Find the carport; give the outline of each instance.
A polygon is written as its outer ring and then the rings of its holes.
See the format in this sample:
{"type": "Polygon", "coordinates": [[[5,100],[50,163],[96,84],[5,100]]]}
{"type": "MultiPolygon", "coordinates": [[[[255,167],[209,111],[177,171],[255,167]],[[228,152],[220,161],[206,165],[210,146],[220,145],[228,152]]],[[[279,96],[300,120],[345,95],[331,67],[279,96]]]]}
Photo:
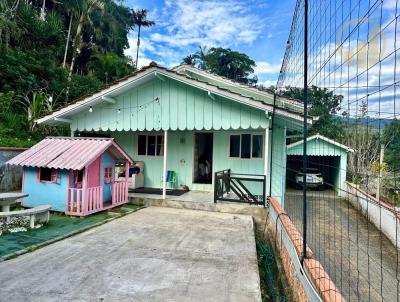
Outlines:
{"type": "MultiPolygon", "coordinates": [[[[309,166],[311,168],[317,168],[322,173],[325,183],[336,191],[339,195],[344,196],[344,182],[346,181],[347,161],[347,156],[348,152],[353,152],[353,150],[346,146],[319,134],[307,138],[307,154],[309,166]]],[[[293,180],[296,173],[302,169],[303,144],[303,140],[287,145],[287,180],[289,181],[293,180]]]]}

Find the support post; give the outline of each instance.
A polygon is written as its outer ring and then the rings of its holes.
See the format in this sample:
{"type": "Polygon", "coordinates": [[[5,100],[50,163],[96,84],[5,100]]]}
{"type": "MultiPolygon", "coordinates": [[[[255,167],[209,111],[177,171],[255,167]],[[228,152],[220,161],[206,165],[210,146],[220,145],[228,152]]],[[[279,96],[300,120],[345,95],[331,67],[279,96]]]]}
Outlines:
{"type": "MultiPolygon", "coordinates": [[[[86,215],[87,205],[87,195],[88,181],[87,176],[88,178],[88,172],[87,174],[88,167],[85,167],[84,169],[82,183],[82,192],[81,207],[81,211],[84,217],[86,215]]],[[[77,194],[79,194],[78,192],[77,194]]]]}
{"type": "Polygon", "coordinates": [[[303,124],[303,172],[303,234],[303,252],[301,260],[302,267],[307,254],[307,188],[306,184],[307,162],[307,145],[308,127],[307,123],[308,97],[308,0],[304,0],[304,64],[303,69],[304,74],[303,99],[304,112],[303,113],[304,117],[303,124]]]}
{"type": "Polygon", "coordinates": [[[166,191],[167,173],[167,153],[168,137],[168,133],[166,129],[164,132],[164,148],[163,167],[163,178],[162,176],[163,182],[162,195],[163,199],[166,199],[166,191]]]}
{"type": "MultiPolygon", "coordinates": [[[[268,171],[269,153],[269,137],[270,120],[268,120],[268,126],[265,130],[264,147],[264,174],[266,178],[267,176],[268,171]]],[[[266,190],[267,182],[264,183],[265,188],[266,190]]],[[[270,195],[269,191],[268,194],[269,195],[270,195]]],[[[271,171],[270,172],[271,174],[271,171]]]]}
{"type": "Polygon", "coordinates": [[[124,199],[127,203],[128,199],[128,190],[129,174],[129,163],[130,162],[126,161],[125,166],[125,182],[124,193],[125,197],[124,199]]]}

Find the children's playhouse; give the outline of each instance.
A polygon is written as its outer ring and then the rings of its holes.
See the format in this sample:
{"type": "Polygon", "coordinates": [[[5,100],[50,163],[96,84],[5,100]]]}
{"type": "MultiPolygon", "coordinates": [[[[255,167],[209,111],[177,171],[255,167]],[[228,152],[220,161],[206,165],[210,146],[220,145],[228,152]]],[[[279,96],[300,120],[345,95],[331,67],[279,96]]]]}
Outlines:
{"type": "Polygon", "coordinates": [[[112,138],[90,138],[48,137],[24,152],[13,158],[8,163],[14,165],[19,165],[23,167],[23,178],[22,191],[30,195],[24,199],[23,206],[32,207],[42,204],[50,204],[54,211],[64,212],[68,215],[84,216],[120,205],[128,202],[128,177],[129,165],[133,164],[133,160],[129,156],[112,138]],[[121,176],[117,169],[125,171],[121,176]]]}

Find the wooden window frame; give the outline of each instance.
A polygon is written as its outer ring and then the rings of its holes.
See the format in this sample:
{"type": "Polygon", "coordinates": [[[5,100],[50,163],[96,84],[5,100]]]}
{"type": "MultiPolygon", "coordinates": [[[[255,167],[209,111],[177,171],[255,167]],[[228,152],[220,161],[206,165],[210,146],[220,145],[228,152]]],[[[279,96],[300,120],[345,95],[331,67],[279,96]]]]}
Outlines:
{"type": "Polygon", "coordinates": [[[104,169],[104,183],[107,184],[111,184],[113,179],[113,167],[111,166],[105,166],[104,169]]]}
{"type": "Polygon", "coordinates": [[[43,183],[57,183],[58,171],[58,170],[53,168],[49,168],[40,167],[37,171],[37,181],[43,183]],[[41,173],[42,169],[51,169],[51,180],[42,180],[41,177],[41,173]]]}

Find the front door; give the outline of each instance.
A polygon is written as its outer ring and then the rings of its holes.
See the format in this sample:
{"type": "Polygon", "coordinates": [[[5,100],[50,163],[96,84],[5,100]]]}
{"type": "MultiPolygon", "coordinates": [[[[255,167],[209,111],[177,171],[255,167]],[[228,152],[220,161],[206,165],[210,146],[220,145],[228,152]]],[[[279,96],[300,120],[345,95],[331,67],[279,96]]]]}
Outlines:
{"type": "Polygon", "coordinates": [[[195,133],[194,140],[194,167],[193,171],[194,183],[210,184],[212,183],[212,179],[213,155],[213,133],[195,133]]]}

